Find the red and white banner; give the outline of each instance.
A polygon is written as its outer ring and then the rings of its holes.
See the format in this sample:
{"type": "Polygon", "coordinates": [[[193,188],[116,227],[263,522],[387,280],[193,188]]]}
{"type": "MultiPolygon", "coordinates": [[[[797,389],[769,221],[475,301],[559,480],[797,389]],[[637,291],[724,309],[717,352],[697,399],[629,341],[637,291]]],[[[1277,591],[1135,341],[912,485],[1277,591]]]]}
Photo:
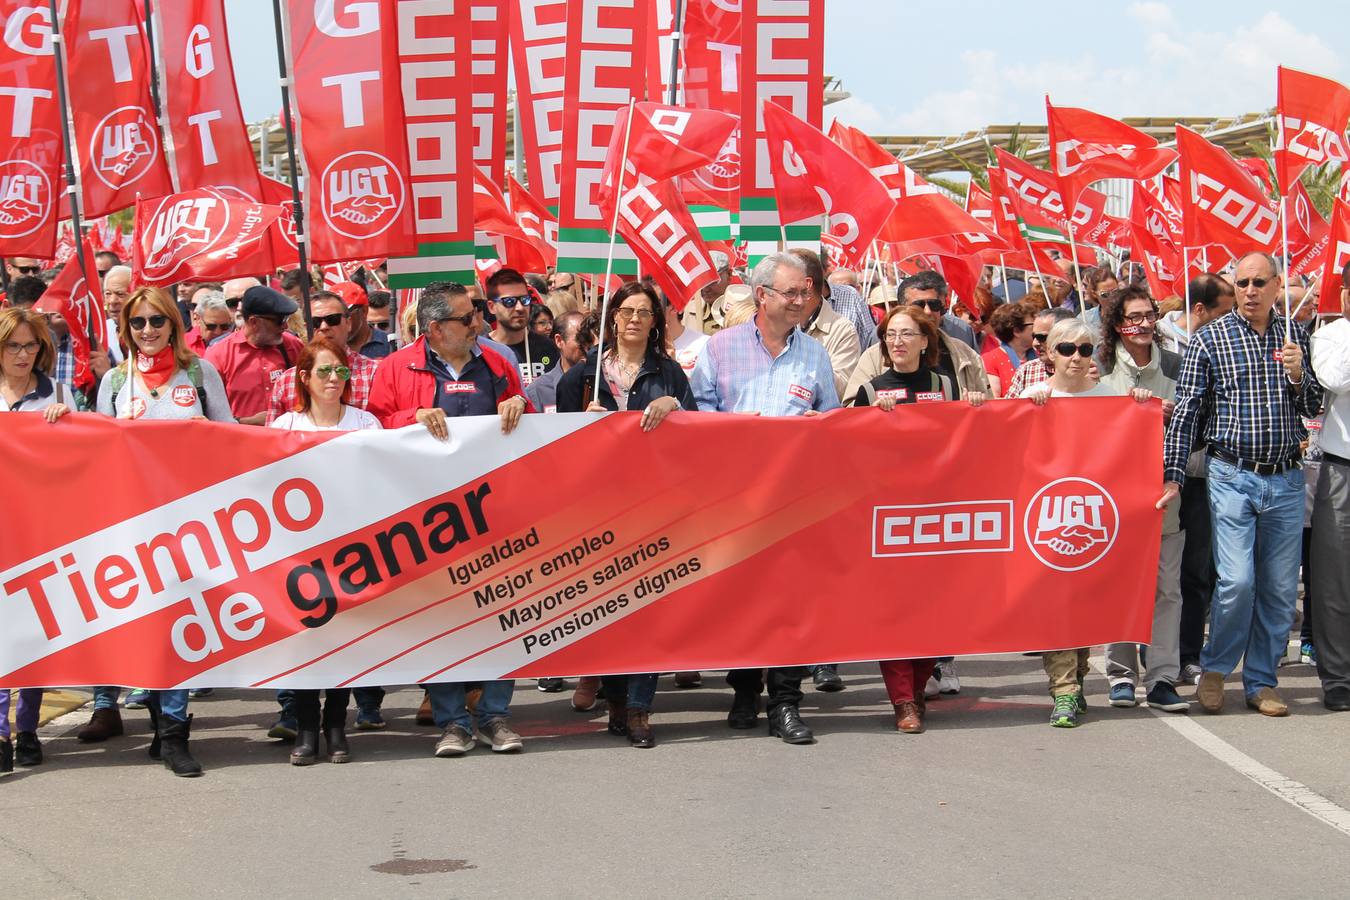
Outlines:
{"type": "Polygon", "coordinates": [[[385,432],[289,433],[202,422],[129,422],[76,413],[52,428],[35,415],[0,416],[0,436],[12,463],[0,470],[0,490],[17,508],[77,510],[78,514],[34,517],[0,543],[0,587],[6,612],[0,636],[0,683],[13,687],[77,684],[298,688],[768,666],[1035,650],[1150,640],[1161,514],[1153,508],[1160,479],[1161,407],[1120,398],[1092,398],[1066,403],[923,404],[902,414],[842,409],[815,421],[677,412],[655,432],[643,434],[637,414],[529,416],[507,437],[494,416],[452,420],[453,442],[438,442],[419,426],[385,432]],[[800,460],[825,458],[845,445],[867,479],[802,479],[800,460]],[[1022,462],[1013,474],[985,466],[990,453],[1016,445],[1022,462]],[[926,460],[923,479],[892,463],[897,445],[926,460]],[[614,459],[645,459],[642,476],[614,477],[614,459]],[[719,458],[690,491],[689,459],[719,458]],[[1080,441],[1110,427],[1112,441],[1080,441]],[[876,588],[907,584],[906,598],[876,588]]]}
{"type": "Polygon", "coordinates": [[[550,205],[558,204],[562,185],[561,169],[562,165],[565,45],[568,26],[568,0],[519,0],[510,4],[510,45],[516,85],[516,122],[530,188],[535,195],[550,205]]]}
{"type": "Polygon", "coordinates": [[[287,0],[294,104],[299,116],[299,137],[305,165],[305,227],[310,262],[319,263],[383,254],[394,255],[410,253],[416,249],[412,190],[400,71],[398,21],[400,3],[354,3],[341,5],[313,0],[287,0]]]}
{"type": "Polygon", "coordinates": [[[1341,291],[1344,286],[1342,276],[1343,269],[1350,260],[1350,205],[1338,198],[1334,203],[1327,250],[1325,254],[1319,287],[1318,312],[1326,314],[1338,314],[1341,310],[1341,291]]]}
{"type": "Polygon", "coordinates": [[[238,99],[227,34],[224,0],[178,0],[157,3],[155,13],[161,101],[171,138],[167,151],[178,191],[207,186],[231,190],[250,200],[262,200],[260,178],[238,99]]]}
{"type": "Polygon", "coordinates": [[[1320,270],[1326,253],[1330,229],[1330,225],[1319,213],[1301,181],[1295,181],[1285,207],[1288,216],[1290,255],[1287,274],[1291,277],[1301,277],[1320,270]]]}
{"type": "Polygon", "coordinates": [[[540,200],[533,195],[508,174],[507,178],[508,190],[508,206],[525,236],[535,247],[549,266],[556,266],[557,256],[557,219],[540,200]]]}
{"type": "Polygon", "coordinates": [[[1235,255],[1252,250],[1272,251],[1278,239],[1279,219],[1276,205],[1265,193],[1252,174],[1225,151],[1184,126],[1178,125],[1176,131],[1180,162],[1180,175],[1185,201],[1182,205],[1185,247],[1219,244],[1235,255]]]}
{"type": "Polygon", "coordinates": [[[0,256],[27,256],[46,260],[55,254],[57,224],[63,185],[63,151],[50,8],[21,0],[1,0],[0,11],[5,38],[0,44],[0,129],[0,256]]]}
{"type": "Polygon", "coordinates": [[[471,0],[471,99],[473,122],[473,158],[476,165],[497,185],[502,185],[507,169],[506,161],[508,61],[510,3],[506,0],[471,0]]]}
{"type": "Polygon", "coordinates": [[[1181,212],[1174,203],[1179,203],[1180,185],[1173,179],[1166,179],[1162,196],[1150,189],[1146,182],[1138,181],[1134,183],[1130,223],[1133,260],[1143,264],[1151,294],[1158,299],[1185,295],[1185,274],[1182,270],[1181,227],[1181,212]]]}
{"type": "Polygon", "coordinates": [[[135,214],[133,265],[137,284],[164,285],[186,280],[225,280],[242,272],[265,271],[269,250],[269,229],[283,213],[280,206],[239,199],[213,188],[201,188],[152,200],[137,200],[135,214]]]}
{"type": "MultiPolygon", "coordinates": [[[[685,4],[682,48],[683,66],[682,88],[685,106],[741,115],[740,85],[741,17],[739,0],[688,0],[685,4]]],[[[691,203],[707,204],[730,210],[738,210],[741,169],[741,133],[739,127],[730,134],[713,162],[696,170],[680,182],[686,198],[691,203]]]]}
{"type": "Polygon", "coordinates": [[[1139,180],[1156,176],[1176,160],[1177,151],[1160,147],[1156,139],[1118,120],[1084,109],[1069,107],[1053,107],[1047,95],[1046,104],[1051,161],[1050,170],[1057,178],[1061,195],[1070,203],[1076,202],[1082,190],[1095,181],[1108,178],[1139,180]]]}
{"type": "Polygon", "coordinates": [[[83,244],[83,269],[79,263],[79,255],[72,253],[71,258],[34,306],[36,312],[63,315],[69,332],[75,364],[73,386],[86,390],[96,382],[89,365],[91,343],[106,349],[115,336],[109,334],[107,317],[102,304],[100,284],[94,258],[95,250],[86,235],[83,244]]]}
{"type": "Polygon", "coordinates": [[[1073,205],[1072,214],[1068,214],[1055,177],[1000,148],[995,149],[999,168],[1003,170],[1013,208],[1030,240],[1069,242],[1071,228],[1073,241],[1080,245],[1106,247],[1108,235],[1115,229],[1115,222],[1105,215],[1106,196],[1091,188],[1084,188],[1073,205]]]}
{"type": "Polygon", "coordinates": [[[1350,89],[1332,80],[1282,67],[1277,67],[1277,81],[1276,140],[1273,154],[1280,195],[1285,196],[1305,168],[1333,162],[1345,163],[1350,156],[1347,150],[1345,132],[1350,119],[1350,89]]]}
{"type": "Polygon", "coordinates": [[[89,219],[131,206],[138,196],[155,197],[173,192],[150,94],[150,61],[136,0],[68,0],[62,31],[67,93],[73,124],[82,195],[82,214],[89,219]]]}

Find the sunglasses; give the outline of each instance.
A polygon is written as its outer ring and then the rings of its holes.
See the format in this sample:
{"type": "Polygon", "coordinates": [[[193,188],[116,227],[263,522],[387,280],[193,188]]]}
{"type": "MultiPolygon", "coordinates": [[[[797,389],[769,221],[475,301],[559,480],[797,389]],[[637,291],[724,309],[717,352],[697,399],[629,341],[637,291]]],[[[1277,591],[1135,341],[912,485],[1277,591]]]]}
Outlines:
{"type": "Polygon", "coordinates": [[[932,300],[915,300],[910,302],[910,305],[922,308],[934,313],[941,313],[945,311],[945,306],[943,302],[939,300],[934,299],[932,300]]]}
{"type": "Polygon", "coordinates": [[[228,308],[233,311],[237,309],[240,303],[240,298],[227,298],[225,302],[228,308]]]}
{"type": "Polygon", "coordinates": [[[387,320],[385,321],[377,321],[368,323],[375,328],[384,332],[389,332],[391,323],[387,320]]]}
{"type": "Polygon", "coordinates": [[[316,368],[314,372],[317,377],[322,380],[327,380],[335,376],[338,380],[345,381],[349,379],[351,373],[349,368],[345,366],[322,365],[316,368]]]}
{"type": "MultiPolygon", "coordinates": [[[[1033,326],[1033,322],[1022,322],[1024,323],[1017,324],[1014,329],[1016,331],[1021,331],[1025,329],[1033,326]]],[[[1033,335],[1034,338],[1034,332],[1033,335]]]]}
{"type": "Polygon", "coordinates": [[[26,275],[38,275],[41,271],[41,266],[14,266],[15,270],[20,273],[26,275]]]}
{"type": "Polygon", "coordinates": [[[1235,281],[1236,288],[1245,289],[1249,284],[1260,290],[1272,280],[1265,278],[1247,278],[1235,281]]]}
{"type": "Polygon", "coordinates": [[[138,331],[144,329],[148,323],[152,329],[161,329],[168,323],[168,316],[157,314],[146,317],[139,316],[132,317],[128,320],[131,328],[138,331]]]}
{"type": "Polygon", "coordinates": [[[109,269],[100,269],[96,272],[101,281],[108,273],[109,269]]]}
{"type": "Polygon", "coordinates": [[[1033,340],[1038,343],[1044,343],[1048,338],[1048,333],[1037,333],[1033,332],[1033,340]]]}
{"type": "Polygon", "coordinates": [[[522,296],[509,296],[496,298],[495,302],[500,304],[508,309],[513,309],[518,303],[522,306],[529,306],[532,302],[532,297],[527,294],[522,296]]]}
{"type": "Polygon", "coordinates": [[[448,322],[458,322],[465,326],[466,328],[471,326],[473,322],[474,316],[470,314],[468,315],[446,317],[436,321],[441,323],[448,322]]]}
{"type": "Polygon", "coordinates": [[[347,318],[347,314],[343,313],[335,313],[326,315],[313,317],[313,322],[315,327],[324,324],[330,327],[338,327],[347,318]]]}
{"type": "Polygon", "coordinates": [[[200,328],[201,331],[206,332],[222,332],[232,330],[234,324],[230,323],[213,324],[209,323],[203,323],[200,328]]]}
{"type": "Polygon", "coordinates": [[[1082,357],[1086,359],[1092,357],[1095,346],[1091,343],[1074,344],[1065,342],[1056,344],[1054,349],[1059,355],[1067,358],[1073,356],[1075,351],[1082,357]]]}

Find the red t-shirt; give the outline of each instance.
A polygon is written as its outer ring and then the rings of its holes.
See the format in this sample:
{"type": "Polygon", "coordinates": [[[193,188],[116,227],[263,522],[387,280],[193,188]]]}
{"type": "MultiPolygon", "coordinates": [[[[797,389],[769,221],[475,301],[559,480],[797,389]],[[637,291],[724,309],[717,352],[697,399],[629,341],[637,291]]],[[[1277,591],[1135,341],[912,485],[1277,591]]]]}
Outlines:
{"type": "Polygon", "coordinates": [[[274,347],[256,348],[245,339],[244,333],[241,329],[207,347],[205,358],[219,371],[224,383],[232,414],[239,419],[267,412],[274,382],[289,368],[294,365],[303,346],[301,340],[288,332],[284,332],[282,345],[274,347]]]}

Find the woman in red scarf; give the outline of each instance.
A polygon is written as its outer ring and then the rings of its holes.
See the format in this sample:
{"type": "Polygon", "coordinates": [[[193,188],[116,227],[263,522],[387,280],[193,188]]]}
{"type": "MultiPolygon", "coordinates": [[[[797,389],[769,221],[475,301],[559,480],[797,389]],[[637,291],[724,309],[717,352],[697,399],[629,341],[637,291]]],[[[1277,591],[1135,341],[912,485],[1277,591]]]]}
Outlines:
{"type": "MultiPolygon", "coordinates": [[[[108,372],[100,382],[96,407],[99,414],[131,420],[209,419],[233,423],[222,380],[214,367],[191,352],[186,346],[180,313],[167,292],[146,286],[133,292],[117,317],[120,342],[130,350],[127,360],[108,372]]],[[[187,749],[191,716],[187,715],[188,690],[149,691],[147,702],[155,732],[150,748],[151,759],[159,759],[178,776],[199,776],[203,770],[187,749]]],[[[83,742],[97,741],[122,734],[123,728],[117,706],[120,688],[104,686],[95,688],[94,716],[78,736],[83,742]]]]}

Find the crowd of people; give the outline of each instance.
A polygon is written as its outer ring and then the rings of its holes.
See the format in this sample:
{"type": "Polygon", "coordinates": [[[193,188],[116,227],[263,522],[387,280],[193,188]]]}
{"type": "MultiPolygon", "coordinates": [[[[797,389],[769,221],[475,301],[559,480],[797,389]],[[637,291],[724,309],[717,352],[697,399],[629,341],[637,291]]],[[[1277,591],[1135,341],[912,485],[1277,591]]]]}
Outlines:
{"type": "MultiPolygon", "coordinates": [[[[499,267],[479,285],[436,281],[416,291],[389,292],[380,269],[356,271],[353,280],[322,288],[304,271],[161,288],[134,287],[134,272],[110,253],[96,259],[113,340],[89,354],[95,387],[77,391],[72,339],[62,316],[32,311],[55,274],[33,259],[8,259],[6,302],[0,313],[0,412],[32,413],[59,429],[62,417],[79,410],[124,419],[197,419],[306,432],[418,427],[447,440],[450,417],[496,416],[507,434],[529,413],[630,411],[649,432],[675,411],[723,411],[766,416],[815,416],[843,406],[872,407],[892,416],[917,403],[957,401],[974,409],[1019,398],[1040,406],[1075,397],[1120,396],[1161,404],[1166,425],[1158,513],[1162,520],[1151,645],[1111,644],[1106,651],[1110,706],[1146,705],[1177,714],[1189,711],[1186,689],[1209,714],[1225,709],[1225,679],[1240,668],[1244,701],[1266,717],[1289,714],[1276,689],[1304,579],[1302,661],[1316,664],[1328,709],[1350,712],[1350,379],[1350,294],[1341,291],[1341,316],[1317,317],[1306,302],[1292,319],[1283,313],[1286,288],[1279,259],[1257,252],[1191,282],[1184,297],[1153,298],[1136,264],[1082,270],[1064,258],[1059,279],[987,269],[973,297],[953,298],[941,274],[925,269],[894,281],[835,267],[810,250],[792,248],[737,271],[724,253],[713,253],[719,277],[680,311],[647,279],[626,283],[604,299],[572,272],[529,274],[499,267]]],[[[383,688],[278,691],[279,716],[267,735],[290,744],[289,763],[347,762],[349,705],[358,730],[384,729],[383,688]]],[[[514,681],[427,684],[418,722],[437,727],[436,757],[461,757],[480,742],[498,752],[520,751],[524,742],[509,724],[514,681]]],[[[91,717],[76,737],[91,744],[123,735],[122,709],[146,709],[154,732],[148,753],[179,776],[202,773],[190,750],[191,702],[212,692],[96,686],[91,717]]],[[[754,729],[765,711],[770,734],[795,745],[816,740],[800,711],[804,680],[827,692],[844,688],[835,665],[730,671],[729,728],[754,729]]],[[[659,673],[587,676],[576,680],[570,704],[583,712],[608,704],[608,731],[643,749],[656,743],[651,717],[659,673]]],[[[928,700],[961,690],[954,658],[880,661],[896,729],[919,734],[928,725],[928,700]]],[[[1074,727],[1086,712],[1087,647],[1042,652],[1054,727],[1074,727]]],[[[20,689],[11,739],[8,689],[0,689],[0,773],[43,762],[37,727],[42,689],[20,689]]],[[[702,672],[680,672],[680,687],[701,685],[702,672]]],[[[563,678],[545,678],[539,691],[564,692],[563,678]]]]}

